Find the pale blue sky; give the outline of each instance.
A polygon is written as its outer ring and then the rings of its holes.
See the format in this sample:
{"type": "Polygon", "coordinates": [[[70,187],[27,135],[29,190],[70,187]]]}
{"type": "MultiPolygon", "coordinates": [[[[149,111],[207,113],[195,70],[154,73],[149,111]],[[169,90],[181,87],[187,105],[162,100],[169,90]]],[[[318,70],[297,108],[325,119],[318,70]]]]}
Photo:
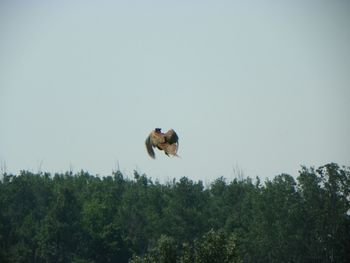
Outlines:
{"type": "Polygon", "coordinates": [[[281,173],[296,174],[301,165],[316,166],[331,162],[350,166],[350,4],[346,1],[236,1],[55,1],[17,1],[1,1],[0,7],[0,159],[2,166],[6,163],[7,171],[15,173],[23,169],[34,171],[64,172],[72,168],[74,172],[84,169],[94,174],[107,175],[119,164],[121,171],[130,176],[135,169],[161,181],[184,176],[207,182],[221,176],[233,179],[233,168],[240,168],[246,176],[272,177],[281,173]],[[180,138],[179,158],[169,158],[157,150],[157,160],[149,159],[143,141],[154,127],[175,128],[180,138]]]}

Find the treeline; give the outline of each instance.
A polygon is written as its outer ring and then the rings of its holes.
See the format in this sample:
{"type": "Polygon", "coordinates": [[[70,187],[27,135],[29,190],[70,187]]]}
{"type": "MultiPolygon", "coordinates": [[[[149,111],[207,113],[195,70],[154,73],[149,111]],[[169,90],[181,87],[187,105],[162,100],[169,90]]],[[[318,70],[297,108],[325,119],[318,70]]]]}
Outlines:
{"type": "Polygon", "coordinates": [[[93,176],[86,172],[58,174],[22,172],[18,175],[2,174],[0,185],[0,262],[131,262],[135,263],[156,262],[210,263],[242,262],[349,262],[350,256],[350,169],[331,163],[315,169],[303,167],[296,179],[284,173],[262,183],[259,179],[241,178],[229,182],[222,178],[215,180],[209,187],[205,187],[201,181],[195,182],[185,177],[163,184],[135,171],[133,179],[126,178],[118,171],[107,177],[93,176]]]}

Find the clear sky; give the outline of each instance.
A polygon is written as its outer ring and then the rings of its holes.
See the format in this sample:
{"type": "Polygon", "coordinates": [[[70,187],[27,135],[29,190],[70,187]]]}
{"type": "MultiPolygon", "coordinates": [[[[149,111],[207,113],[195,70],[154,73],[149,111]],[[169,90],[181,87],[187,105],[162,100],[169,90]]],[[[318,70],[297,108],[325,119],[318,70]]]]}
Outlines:
{"type": "Polygon", "coordinates": [[[348,1],[118,1],[14,1],[0,1],[0,159],[2,168],[6,167],[8,172],[17,173],[21,170],[58,172],[86,170],[93,174],[107,175],[117,168],[131,177],[134,169],[151,177],[163,181],[184,176],[208,182],[220,176],[232,179],[237,169],[243,171],[245,176],[267,178],[282,173],[297,175],[300,165],[317,166],[331,162],[350,166],[350,5],[348,1]],[[156,161],[148,157],[144,144],[147,134],[157,126],[165,130],[173,127],[180,137],[179,158],[167,158],[163,152],[156,151],[156,161]]]}

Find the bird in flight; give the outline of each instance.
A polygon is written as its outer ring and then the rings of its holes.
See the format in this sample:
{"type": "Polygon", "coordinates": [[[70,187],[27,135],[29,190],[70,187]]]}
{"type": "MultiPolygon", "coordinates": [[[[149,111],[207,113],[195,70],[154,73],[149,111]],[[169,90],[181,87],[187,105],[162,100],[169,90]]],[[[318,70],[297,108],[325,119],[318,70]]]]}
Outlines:
{"type": "Polygon", "coordinates": [[[161,133],[161,128],[155,128],[149,135],[146,140],[145,142],[147,151],[151,158],[155,159],[155,153],[153,149],[154,148],[158,148],[159,150],[163,150],[168,157],[170,155],[177,156],[177,152],[179,144],[179,140],[178,136],[175,131],[171,129],[165,133],[161,133]]]}

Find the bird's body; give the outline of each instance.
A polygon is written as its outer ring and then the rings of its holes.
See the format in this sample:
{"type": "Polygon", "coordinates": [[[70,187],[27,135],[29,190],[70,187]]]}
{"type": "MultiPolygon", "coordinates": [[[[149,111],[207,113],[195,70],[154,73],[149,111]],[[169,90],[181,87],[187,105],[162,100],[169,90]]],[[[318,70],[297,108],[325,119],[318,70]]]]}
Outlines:
{"type": "Polygon", "coordinates": [[[161,133],[161,129],[157,128],[151,132],[147,138],[145,142],[147,151],[150,156],[150,157],[155,158],[155,154],[153,148],[157,147],[159,150],[163,150],[168,157],[170,155],[177,156],[178,144],[178,140],[179,140],[178,136],[175,131],[171,129],[165,133],[161,133]]]}

